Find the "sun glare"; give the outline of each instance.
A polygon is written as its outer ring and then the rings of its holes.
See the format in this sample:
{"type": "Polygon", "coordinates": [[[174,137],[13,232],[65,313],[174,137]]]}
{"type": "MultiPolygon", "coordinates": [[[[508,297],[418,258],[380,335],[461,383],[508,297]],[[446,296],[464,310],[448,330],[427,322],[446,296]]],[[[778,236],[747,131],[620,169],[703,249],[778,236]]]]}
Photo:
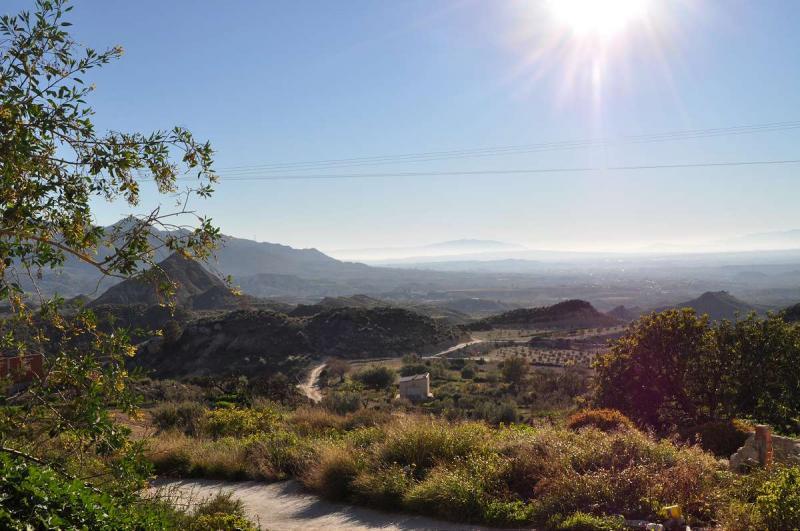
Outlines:
{"type": "Polygon", "coordinates": [[[550,0],[551,9],[557,19],[575,33],[580,35],[611,36],[622,30],[630,23],[643,17],[646,11],[646,0],[550,0]]]}

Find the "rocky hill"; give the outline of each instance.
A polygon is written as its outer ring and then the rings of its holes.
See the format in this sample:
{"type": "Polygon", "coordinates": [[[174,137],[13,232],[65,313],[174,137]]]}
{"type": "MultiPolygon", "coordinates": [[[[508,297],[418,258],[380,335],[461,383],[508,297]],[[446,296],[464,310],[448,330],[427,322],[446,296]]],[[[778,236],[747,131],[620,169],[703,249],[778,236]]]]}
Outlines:
{"type": "Polygon", "coordinates": [[[477,321],[467,327],[475,330],[501,328],[539,329],[544,328],[581,328],[614,326],[621,322],[617,319],[598,311],[588,302],[581,300],[569,300],[549,306],[534,308],[525,308],[513,310],[477,321]]]}
{"type": "Polygon", "coordinates": [[[707,314],[711,320],[734,319],[738,316],[744,317],[751,312],[764,313],[765,309],[748,303],[737,298],[726,291],[719,291],[715,292],[705,292],[697,298],[669,307],[672,308],[692,308],[700,315],[707,314]]]}
{"type": "Polygon", "coordinates": [[[249,297],[240,297],[234,294],[223,281],[208,271],[199,263],[178,253],[174,253],[141,276],[128,279],[111,287],[96,299],[89,304],[93,307],[116,305],[138,305],[151,306],[166,302],[168,299],[160,288],[166,281],[176,284],[173,299],[176,305],[191,309],[206,310],[233,309],[254,303],[249,297]]]}
{"type": "Polygon", "coordinates": [[[339,308],[327,310],[309,317],[293,317],[280,313],[262,310],[250,311],[242,310],[205,318],[187,324],[178,336],[169,340],[160,338],[149,342],[135,359],[137,364],[153,371],[156,376],[175,377],[198,375],[244,374],[250,375],[280,371],[292,375],[306,365],[311,357],[334,356],[348,358],[399,356],[410,352],[427,353],[451,346],[464,337],[460,331],[434,319],[403,309],[382,307],[378,308],[339,308]]]}

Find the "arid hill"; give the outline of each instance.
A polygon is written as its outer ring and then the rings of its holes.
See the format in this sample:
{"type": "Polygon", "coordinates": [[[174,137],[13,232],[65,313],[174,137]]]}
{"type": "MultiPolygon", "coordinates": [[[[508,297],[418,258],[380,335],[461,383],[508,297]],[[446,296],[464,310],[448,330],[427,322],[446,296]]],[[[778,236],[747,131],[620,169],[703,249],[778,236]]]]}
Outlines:
{"type": "Polygon", "coordinates": [[[141,276],[125,280],[111,287],[96,299],[89,304],[93,307],[116,305],[138,305],[151,306],[166,302],[170,299],[159,288],[166,282],[175,283],[175,291],[172,299],[176,305],[190,309],[205,310],[236,309],[252,303],[252,298],[235,295],[222,280],[204,268],[199,262],[175,253],[141,276]]]}
{"type": "Polygon", "coordinates": [[[590,303],[582,300],[569,300],[545,307],[517,309],[494,316],[480,320],[467,327],[474,330],[498,328],[516,328],[527,329],[550,328],[573,328],[604,327],[618,325],[620,321],[595,309],[590,303]]]}
{"type": "Polygon", "coordinates": [[[670,308],[692,308],[700,315],[707,314],[711,320],[734,319],[738,316],[744,317],[751,312],[764,313],[764,309],[750,304],[735,297],[726,291],[719,291],[717,292],[705,292],[697,298],[686,302],[674,305],[670,308]]]}
{"type": "Polygon", "coordinates": [[[252,311],[242,310],[205,318],[187,324],[178,336],[170,340],[158,338],[149,342],[135,359],[137,364],[152,370],[156,376],[170,377],[206,375],[245,374],[249,375],[278,372],[293,376],[308,363],[309,358],[332,356],[351,358],[398,356],[411,352],[426,353],[450,346],[464,337],[460,331],[441,322],[404,309],[382,307],[378,308],[340,308],[327,310],[309,317],[291,317],[281,313],[262,310],[252,311]]]}

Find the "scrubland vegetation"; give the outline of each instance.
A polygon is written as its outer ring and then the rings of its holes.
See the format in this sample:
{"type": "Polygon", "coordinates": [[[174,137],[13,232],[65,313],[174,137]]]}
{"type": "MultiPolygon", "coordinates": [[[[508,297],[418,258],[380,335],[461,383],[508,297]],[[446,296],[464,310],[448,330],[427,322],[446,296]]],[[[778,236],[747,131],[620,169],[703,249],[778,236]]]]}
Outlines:
{"type": "Polygon", "coordinates": [[[393,510],[404,510],[447,519],[505,526],[535,526],[548,529],[581,529],[580,524],[619,528],[618,514],[628,518],[656,519],[661,507],[679,503],[695,526],[737,522],[741,529],[755,529],[762,524],[770,529],[786,529],[774,526],[776,505],[794,503],[797,469],[781,469],[742,476],[729,472],[724,464],[698,446],[682,445],[644,433],[618,412],[602,411],[577,414],[563,426],[546,424],[491,427],[479,421],[452,422],[418,415],[392,415],[367,409],[341,416],[319,407],[290,410],[266,402],[255,408],[205,411],[196,420],[201,429],[194,438],[183,434],[181,426],[163,431],[153,440],[148,453],[158,472],[174,476],[275,481],[292,476],[326,498],[393,510]]]}

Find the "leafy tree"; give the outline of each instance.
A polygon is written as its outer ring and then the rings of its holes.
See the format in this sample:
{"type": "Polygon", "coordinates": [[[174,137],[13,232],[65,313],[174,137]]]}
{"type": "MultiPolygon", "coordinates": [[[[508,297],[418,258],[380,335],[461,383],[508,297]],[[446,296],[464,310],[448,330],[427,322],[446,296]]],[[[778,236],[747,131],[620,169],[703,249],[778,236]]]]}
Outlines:
{"type": "Polygon", "coordinates": [[[339,358],[334,358],[327,362],[327,371],[329,375],[337,378],[341,382],[346,374],[351,371],[351,367],[349,363],[339,358]]]}
{"type": "Polygon", "coordinates": [[[689,419],[697,419],[701,411],[694,392],[702,384],[700,366],[704,360],[712,359],[715,346],[713,333],[706,317],[698,317],[692,309],[683,309],[651,314],[643,317],[632,326],[627,334],[615,342],[606,354],[600,356],[596,362],[596,400],[599,406],[618,410],[642,425],[659,428],[663,428],[682,423],[689,419]]]}
{"type": "Polygon", "coordinates": [[[372,389],[385,389],[390,387],[394,382],[396,376],[395,371],[388,367],[384,366],[374,366],[376,367],[367,368],[360,371],[354,375],[355,379],[366,387],[372,389]]]}
{"type": "MultiPolygon", "coordinates": [[[[81,47],[66,31],[71,24],[63,19],[72,8],[65,0],[36,0],[35,11],[0,17],[0,248],[0,297],[7,300],[11,315],[0,323],[0,356],[45,356],[44,372],[32,384],[20,390],[9,384],[0,385],[0,449],[18,456],[35,453],[58,470],[69,469],[72,462],[82,461],[80,470],[89,469],[97,485],[106,472],[122,489],[135,489],[146,470],[125,433],[111,418],[110,406],[133,414],[136,402],[128,387],[125,360],[136,352],[124,332],[107,333],[100,330],[93,313],[82,308],[67,316],[60,311],[60,299],[28,298],[23,288],[36,289],[36,280],[49,270],[61,268],[67,261],[88,264],[101,274],[126,278],[152,268],[158,251],[175,251],[199,258],[205,257],[221,235],[211,222],[190,209],[190,197],[206,198],[213,192],[212,149],[208,143],[196,141],[189,131],[179,127],[147,134],[113,131],[101,133],[95,129],[87,100],[94,88],[83,76],[123,55],[120,46],[102,51],[81,47]],[[141,180],[152,181],[159,192],[177,203],[174,211],[165,211],[159,206],[106,230],[94,225],[91,204],[94,199],[119,200],[133,209],[139,204],[141,180]],[[182,189],[179,178],[196,182],[182,189]]],[[[160,287],[169,293],[169,284],[160,287]]]]}
{"type": "Polygon", "coordinates": [[[724,321],[716,328],[717,348],[717,357],[711,361],[704,377],[717,391],[713,404],[721,416],[731,417],[735,415],[743,416],[767,423],[782,431],[793,433],[800,432],[800,326],[788,324],[778,315],[771,315],[764,319],[752,315],[734,323],[724,321]]]}
{"type": "Polygon", "coordinates": [[[518,388],[525,379],[529,371],[529,367],[527,361],[522,356],[515,356],[505,359],[502,365],[502,375],[504,380],[509,383],[515,388],[518,388]]]}

